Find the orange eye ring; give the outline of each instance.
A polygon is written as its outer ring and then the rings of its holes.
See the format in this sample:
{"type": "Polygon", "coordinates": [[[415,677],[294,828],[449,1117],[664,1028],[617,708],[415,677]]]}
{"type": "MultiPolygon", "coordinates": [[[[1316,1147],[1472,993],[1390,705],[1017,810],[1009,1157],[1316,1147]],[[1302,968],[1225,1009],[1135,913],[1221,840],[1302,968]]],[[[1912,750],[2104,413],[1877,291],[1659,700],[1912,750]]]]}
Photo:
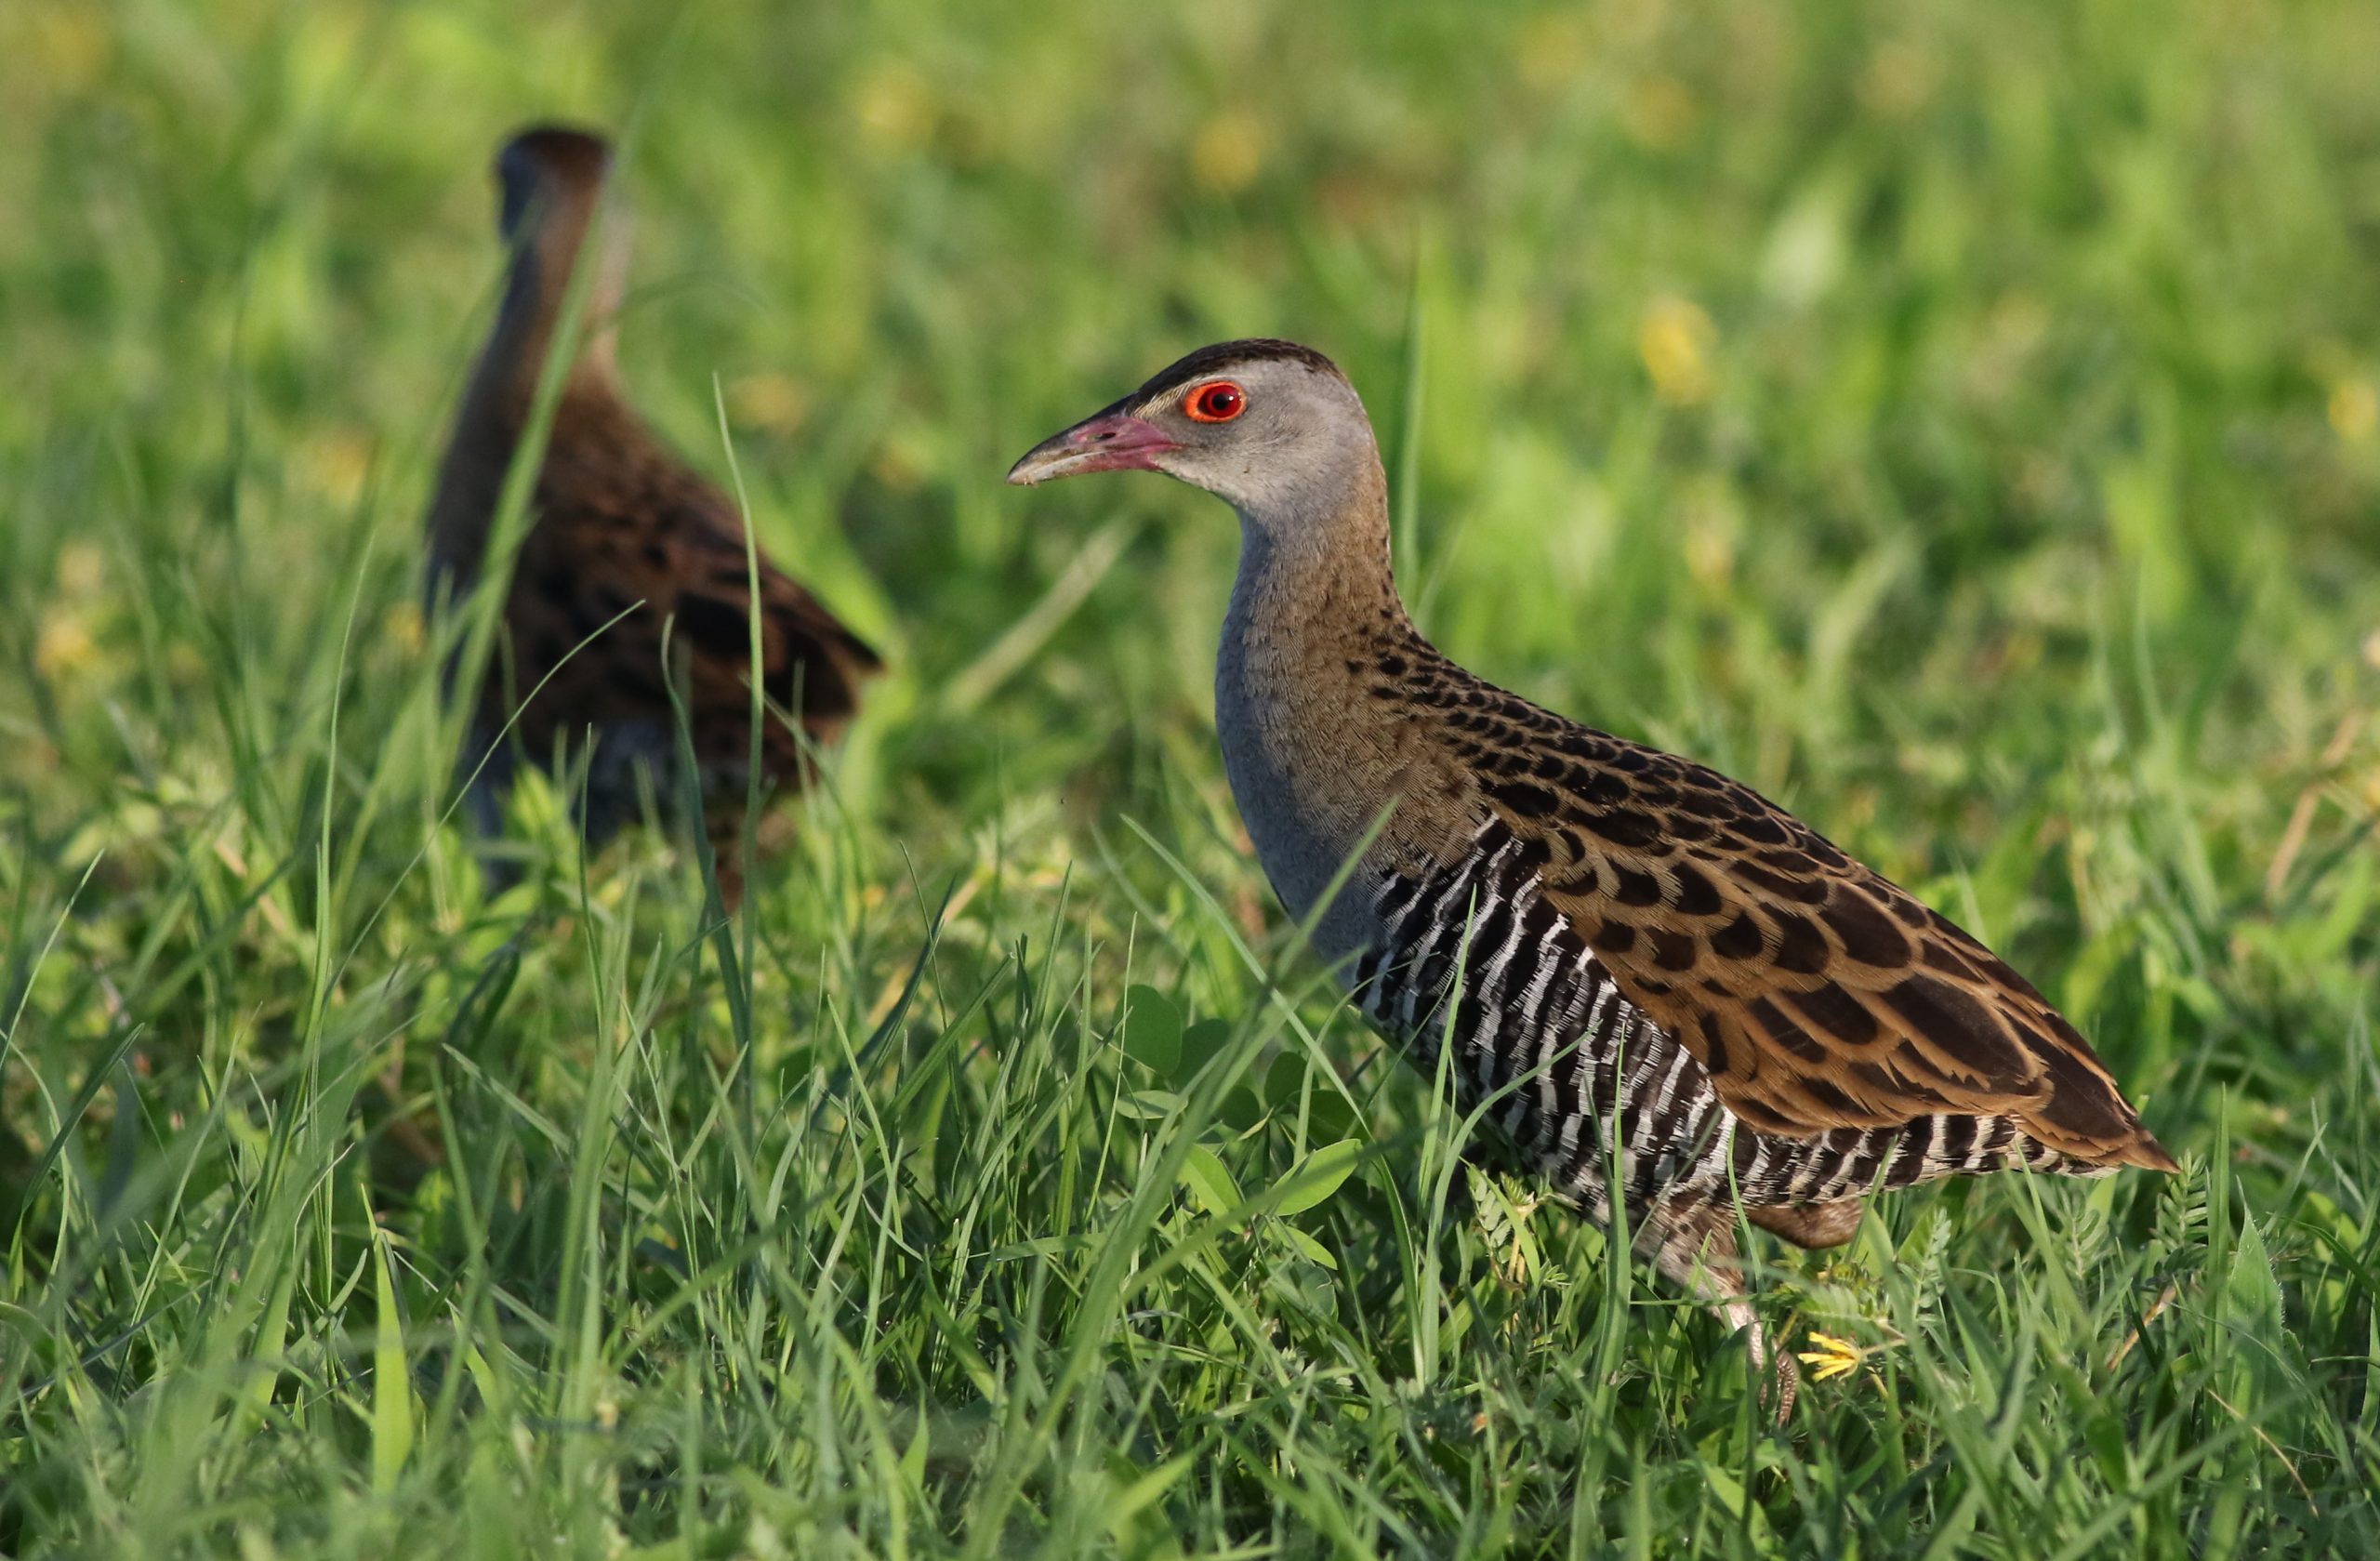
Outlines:
{"type": "Polygon", "coordinates": [[[1198,387],[1186,397],[1183,404],[1184,412],[1192,420],[1203,423],[1225,423],[1242,415],[1248,406],[1248,397],[1242,387],[1229,380],[1215,380],[1198,387]]]}

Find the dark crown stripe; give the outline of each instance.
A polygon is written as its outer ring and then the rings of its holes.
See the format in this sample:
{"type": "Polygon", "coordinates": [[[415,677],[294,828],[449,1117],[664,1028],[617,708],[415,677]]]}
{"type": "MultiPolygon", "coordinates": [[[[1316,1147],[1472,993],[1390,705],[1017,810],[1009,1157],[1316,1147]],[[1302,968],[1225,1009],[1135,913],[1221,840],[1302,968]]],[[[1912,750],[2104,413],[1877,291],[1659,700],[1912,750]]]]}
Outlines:
{"type": "Polygon", "coordinates": [[[1292,361],[1343,381],[1344,376],[1327,355],[1298,343],[1274,338],[1249,338],[1214,344],[1193,351],[1151,377],[1129,399],[1143,403],[1192,381],[1214,375],[1227,368],[1258,362],[1292,361]]]}

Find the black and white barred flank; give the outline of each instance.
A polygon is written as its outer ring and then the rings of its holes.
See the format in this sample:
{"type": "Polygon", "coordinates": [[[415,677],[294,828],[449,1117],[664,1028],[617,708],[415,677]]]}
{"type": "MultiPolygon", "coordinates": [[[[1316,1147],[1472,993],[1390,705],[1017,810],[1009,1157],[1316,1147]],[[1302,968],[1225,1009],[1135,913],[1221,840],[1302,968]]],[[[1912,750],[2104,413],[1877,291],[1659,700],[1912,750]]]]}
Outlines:
{"type": "Polygon", "coordinates": [[[2016,1165],[2092,1176],[2110,1168],[2082,1166],[2030,1138],[2009,1118],[1936,1114],[1887,1128],[1840,1128],[1803,1139],[1749,1130],[1719,1099],[1701,1063],[1628,1001],[1569,920],[1541,897],[1535,862],[1511,829],[1491,818],[1457,867],[1426,879],[1390,877],[1374,896],[1377,940],[1355,965],[1352,988],[1364,1013],[1404,1045],[1425,1073],[1435,1068],[1442,1041],[1451,1042],[1461,1097],[1467,1109],[1493,1097],[1488,1115],[1530,1166],[1594,1219],[1608,1220],[1607,1150],[1616,1146],[1632,1220],[1652,1209],[1726,1205],[1736,1192],[1749,1207],[1820,1204],[1958,1174],[1989,1172],[2016,1165]]]}

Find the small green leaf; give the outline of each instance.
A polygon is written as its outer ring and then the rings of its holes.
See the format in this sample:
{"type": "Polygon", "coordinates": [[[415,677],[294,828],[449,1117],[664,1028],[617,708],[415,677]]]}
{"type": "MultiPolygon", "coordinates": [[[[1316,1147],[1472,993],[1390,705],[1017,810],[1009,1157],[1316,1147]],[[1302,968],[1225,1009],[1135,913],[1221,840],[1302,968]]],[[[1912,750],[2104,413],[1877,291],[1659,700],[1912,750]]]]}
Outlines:
{"type": "Polygon", "coordinates": [[[1360,1143],[1353,1139],[1338,1141],[1307,1154],[1283,1181],[1284,1193],[1273,1210],[1285,1217],[1307,1210],[1329,1199],[1353,1171],[1363,1147],[1360,1143]]]}
{"type": "Polygon", "coordinates": [[[1163,1075],[1175,1074],[1181,1061],[1183,1025],[1180,1011],[1167,997],[1146,985],[1134,985],[1128,990],[1126,1013],[1120,1039],[1127,1055],[1163,1075]]]}
{"type": "Polygon", "coordinates": [[[2282,1295],[2268,1257],[2266,1244],[2253,1219],[2245,1219],[2235,1247],[2227,1287],[2228,1303],[2236,1314],[2252,1324],[2258,1337],[2273,1337],[2284,1328],[2282,1295]]]}
{"type": "Polygon", "coordinates": [[[1219,1018],[1209,1018],[1189,1025],[1181,1035],[1179,1058],[1174,1070],[1175,1078],[1185,1079],[1196,1074],[1223,1051],[1229,1041],[1232,1030],[1231,1022],[1219,1018]]]}
{"type": "Polygon", "coordinates": [[[1242,1196],[1233,1177],[1218,1157],[1203,1146],[1190,1149],[1181,1171],[1181,1180],[1191,1191],[1197,1201],[1210,1213],[1224,1214],[1240,1205],[1242,1196]]]}
{"type": "Polygon", "coordinates": [[[1328,1141],[1347,1138],[1354,1135],[1355,1125],[1354,1109],[1334,1087],[1327,1091],[1318,1089],[1309,1099],[1307,1106],[1307,1126],[1310,1138],[1328,1141]]]}
{"type": "Polygon", "coordinates": [[[1308,1141],[1327,1142],[1350,1136],[1354,1129],[1355,1114],[1333,1079],[1322,1074],[1302,1056],[1286,1052],[1274,1061],[1263,1082],[1266,1104],[1281,1115],[1285,1122],[1295,1122],[1302,1091],[1305,1097],[1305,1126],[1308,1141]]]}
{"type": "Polygon", "coordinates": [[[1306,1231],[1285,1221],[1276,1221],[1268,1227],[1277,1233],[1296,1250],[1306,1259],[1335,1272],[1339,1266],[1333,1254],[1306,1231]]]}
{"type": "Polygon", "coordinates": [[[1244,1087],[1232,1090],[1218,1108],[1218,1117],[1236,1132],[1246,1132],[1263,1120],[1265,1115],[1265,1108],[1251,1091],[1244,1087]]]}
{"type": "Polygon", "coordinates": [[[928,1414],[919,1412],[908,1445],[902,1458],[900,1467],[905,1478],[912,1488],[921,1488],[927,1473],[927,1463],[931,1441],[928,1414]]]}
{"type": "Polygon", "coordinates": [[[1302,1054],[1284,1052],[1275,1058],[1267,1070],[1263,1086],[1263,1098],[1268,1107],[1277,1110],[1293,1110],[1307,1072],[1307,1062],[1302,1054]]]}
{"type": "Polygon", "coordinates": [[[1120,1535],[1129,1530],[1133,1517],[1151,1503],[1160,1499],[1196,1462],[1194,1456],[1182,1455],[1142,1475],[1118,1455],[1110,1462],[1110,1474],[1114,1490],[1105,1517],[1112,1531],[1120,1535]]]}
{"type": "Polygon", "coordinates": [[[414,1402],[402,1322],[395,1299],[385,1233],[376,1224],[373,1228],[376,1318],[373,1384],[372,1485],[376,1493],[385,1495],[393,1489],[410,1454],[414,1438],[414,1402]]]}

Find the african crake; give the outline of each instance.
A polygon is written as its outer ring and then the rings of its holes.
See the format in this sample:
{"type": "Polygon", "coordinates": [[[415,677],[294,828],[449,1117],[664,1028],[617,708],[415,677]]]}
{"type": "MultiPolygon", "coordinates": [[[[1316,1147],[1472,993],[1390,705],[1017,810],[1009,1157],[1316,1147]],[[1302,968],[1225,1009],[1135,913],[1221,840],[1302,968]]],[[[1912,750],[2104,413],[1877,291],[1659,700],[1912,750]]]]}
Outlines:
{"type": "MultiPolygon", "coordinates": [[[[1737,1264],[1735,1195],[1752,1223],[1808,1248],[1847,1240],[1869,1191],[2016,1166],[2078,1175],[2175,1167],[2080,1036],[2023,978],[1961,930],[1754,792],[1699,764],[1576,724],[1485,682],[1434,650],[1408,619],[1391,577],[1385,480],[1367,416],[1349,381],[1319,352],[1284,341],[1243,340],[1200,350],[1016,462],[1012,483],[1123,469],[1162,471],[1223,497],[1239,512],[1244,544],[1217,662],[1217,721],[1228,778],[1264,869],[1289,911],[1303,919],[1359,848],[1349,880],[1316,920],[1317,950],[1342,972],[1361,1010],[1428,1068],[1446,1039],[1470,1104],[1495,1095],[1489,1115],[1526,1162],[1596,1219],[1610,1215],[1606,1150],[1614,1147],[1637,1249],[1748,1333],[1755,1362],[1770,1358],[1737,1264]]],[[[1774,1352],[1780,1415],[1793,1396],[1791,1358],[1774,1352]]]]}
{"type": "Polygon", "coordinates": [[[522,698],[517,746],[537,763],[593,734],[583,828],[596,841],[637,814],[640,768],[668,805],[677,745],[667,677],[681,678],[722,890],[732,906],[740,895],[739,851],[750,747],[750,609],[757,594],[761,691],[772,708],[763,721],[760,765],[767,785],[799,785],[807,764],[790,717],[815,741],[832,740],[854,712],[863,678],[879,665],[873,652],[764,555],[752,575],[737,507],[660,443],[628,402],[616,373],[613,324],[625,283],[628,222],[607,188],[614,156],[602,138],[572,129],[541,126],[513,137],[497,155],[501,232],[514,253],[499,312],[462,403],[429,519],[431,600],[466,591],[479,576],[496,504],[568,307],[572,273],[593,230],[582,348],[567,370],[530,504],[535,521],[519,549],[503,613],[509,645],[491,667],[479,696],[466,773],[488,758],[471,801],[485,826],[511,770],[513,745],[496,742],[506,718],[522,698]],[[674,615],[674,673],[663,666],[663,624],[674,615]]]}

